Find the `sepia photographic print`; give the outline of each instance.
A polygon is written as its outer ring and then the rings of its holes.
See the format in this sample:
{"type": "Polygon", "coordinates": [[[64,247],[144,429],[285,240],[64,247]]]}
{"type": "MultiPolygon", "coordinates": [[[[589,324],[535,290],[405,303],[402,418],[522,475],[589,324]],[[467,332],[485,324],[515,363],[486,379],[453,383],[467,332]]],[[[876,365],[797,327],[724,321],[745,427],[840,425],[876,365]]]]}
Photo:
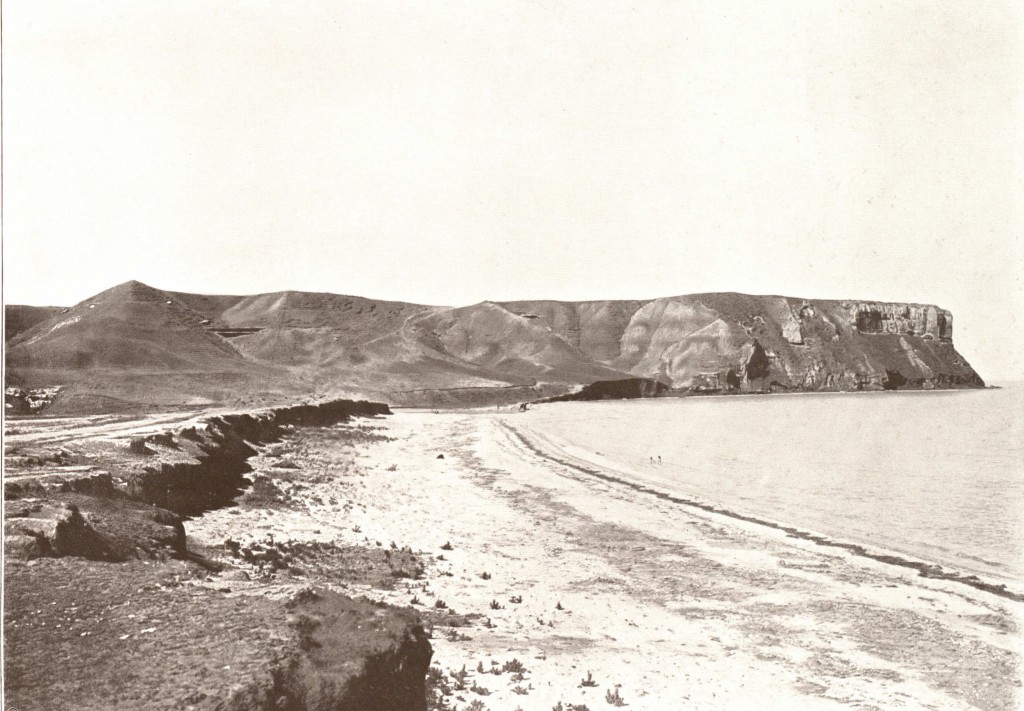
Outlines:
{"type": "Polygon", "coordinates": [[[2,3],[3,505],[3,711],[949,711],[1022,709],[1024,635],[1024,6],[1010,0],[547,1],[7,0],[2,3]]]}

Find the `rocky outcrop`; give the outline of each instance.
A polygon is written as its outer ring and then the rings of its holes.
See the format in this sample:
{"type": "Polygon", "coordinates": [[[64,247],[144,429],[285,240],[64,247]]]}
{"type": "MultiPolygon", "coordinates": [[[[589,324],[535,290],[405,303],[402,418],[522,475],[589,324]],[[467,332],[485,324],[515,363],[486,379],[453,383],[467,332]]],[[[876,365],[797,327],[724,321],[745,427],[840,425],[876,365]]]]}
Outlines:
{"type": "Polygon", "coordinates": [[[137,558],[158,558],[170,555],[181,557],[185,555],[185,534],[180,518],[168,511],[128,504],[116,512],[117,519],[106,526],[99,525],[82,513],[78,504],[63,500],[32,500],[7,505],[4,529],[5,554],[13,558],[25,559],[69,556],[114,562],[137,558]]]}
{"type": "Polygon", "coordinates": [[[56,498],[30,499],[5,502],[4,545],[5,555],[14,559],[67,556],[112,562],[120,562],[133,559],[148,559],[183,558],[186,554],[186,539],[181,517],[169,511],[129,501],[77,495],[56,498]]]}
{"type": "Polygon", "coordinates": [[[586,386],[576,392],[544,399],[536,402],[543,403],[577,401],[591,401],[615,399],[633,399],[655,397],[663,394],[668,390],[668,386],[657,380],[640,378],[611,381],[599,381],[586,386]]]}
{"type": "Polygon", "coordinates": [[[912,304],[802,300],[783,297],[757,297],[738,294],[704,294],[656,300],[637,310],[623,334],[622,353],[610,365],[640,376],[660,378],[677,390],[705,392],[799,390],[889,390],[896,381],[900,388],[984,387],[982,380],[952,346],[952,315],[937,307],[912,304]]]}
{"type": "Polygon", "coordinates": [[[605,365],[637,377],[656,378],[677,390],[703,393],[792,390],[882,390],[899,381],[901,388],[983,387],[983,382],[952,346],[952,315],[947,311],[931,305],[812,300],[727,293],[712,293],[664,298],[645,302],[584,302],[572,305],[553,302],[514,302],[502,305],[546,327],[605,365]]]}
{"type": "Polygon", "coordinates": [[[33,506],[23,506],[7,513],[4,528],[5,554],[12,557],[28,559],[47,556],[59,557],[69,555],[101,560],[108,557],[107,546],[100,536],[85,519],[75,505],[47,503],[33,506]]]}
{"type": "Polygon", "coordinates": [[[852,312],[858,331],[868,334],[885,334],[911,336],[952,341],[952,314],[945,310],[932,306],[913,304],[899,304],[868,302],[849,303],[848,309],[852,312]]]}
{"type": "Polygon", "coordinates": [[[60,386],[48,388],[36,389],[25,389],[14,387],[5,387],[5,411],[7,415],[31,415],[42,414],[60,393],[60,386]]]}

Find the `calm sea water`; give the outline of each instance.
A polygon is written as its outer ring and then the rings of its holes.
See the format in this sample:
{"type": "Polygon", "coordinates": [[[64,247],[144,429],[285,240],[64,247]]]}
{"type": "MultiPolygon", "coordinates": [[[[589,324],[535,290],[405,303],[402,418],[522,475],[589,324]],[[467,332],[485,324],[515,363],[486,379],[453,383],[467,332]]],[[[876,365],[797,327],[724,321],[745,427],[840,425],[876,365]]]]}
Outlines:
{"type": "Polygon", "coordinates": [[[823,394],[674,399],[542,405],[516,421],[573,453],[665,490],[841,539],[907,554],[1002,582],[1024,583],[1024,387],[1014,386],[996,390],[899,393],[823,394]],[[661,464],[650,464],[651,457],[661,457],[661,464]]]}

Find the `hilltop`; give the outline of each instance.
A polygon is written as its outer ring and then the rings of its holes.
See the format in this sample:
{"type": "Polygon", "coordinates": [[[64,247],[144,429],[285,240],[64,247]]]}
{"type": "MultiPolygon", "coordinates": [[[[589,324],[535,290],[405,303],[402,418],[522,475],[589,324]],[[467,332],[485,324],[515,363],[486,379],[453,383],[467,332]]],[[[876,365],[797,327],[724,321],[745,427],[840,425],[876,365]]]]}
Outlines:
{"type": "Polygon", "coordinates": [[[72,307],[60,311],[12,338],[7,355],[7,364],[12,367],[91,369],[110,368],[200,371],[245,369],[245,364],[239,353],[226,341],[207,329],[202,316],[175,297],[136,281],[130,281],[96,295],[72,307]]]}
{"type": "Polygon", "coordinates": [[[930,304],[835,301],[725,293],[683,295],[650,300],[565,302],[553,301],[484,302],[455,309],[326,293],[290,291],[248,296],[202,295],[160,290],[132,280],[64,309],[7,306],[7,386],[63,388],[55,409],[104,409],[208,403],[257,404],[298,397],[373,396],[398,404],[423,404],[515,402],[562,394],[599,381],[645,378],[658,380],[672,393],[763,392],[785,390],[864,390],[984,386],[982,380],[952,346],[952,313],[930,304]]]}

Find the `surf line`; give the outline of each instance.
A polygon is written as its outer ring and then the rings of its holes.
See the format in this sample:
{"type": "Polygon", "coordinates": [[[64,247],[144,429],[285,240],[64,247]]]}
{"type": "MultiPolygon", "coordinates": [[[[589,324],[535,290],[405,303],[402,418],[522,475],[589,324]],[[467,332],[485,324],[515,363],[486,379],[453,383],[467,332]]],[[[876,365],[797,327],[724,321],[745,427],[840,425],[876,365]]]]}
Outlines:
{"type": "Polygon", "coordinates": [[[948,571],[938,565],[912,560],[889,554],[874,552],[858,544],[839,541],[764,519],[739,513],[710,504],[677,496],[598,470],[585,467],[540,450],[521,431],[504,422],[498,424],[535,455],[584,474],[677,504],[696,508],[715,514],[782,531],[790,537],[809,541],[822,546],[843,549],[859,556],[888,564],[916,570],[921,577],[955,582],[1017,602],[1024,602],[1024,595],[1007,589],[1006,585],[987,582],[976,576],[948,571]]]}

